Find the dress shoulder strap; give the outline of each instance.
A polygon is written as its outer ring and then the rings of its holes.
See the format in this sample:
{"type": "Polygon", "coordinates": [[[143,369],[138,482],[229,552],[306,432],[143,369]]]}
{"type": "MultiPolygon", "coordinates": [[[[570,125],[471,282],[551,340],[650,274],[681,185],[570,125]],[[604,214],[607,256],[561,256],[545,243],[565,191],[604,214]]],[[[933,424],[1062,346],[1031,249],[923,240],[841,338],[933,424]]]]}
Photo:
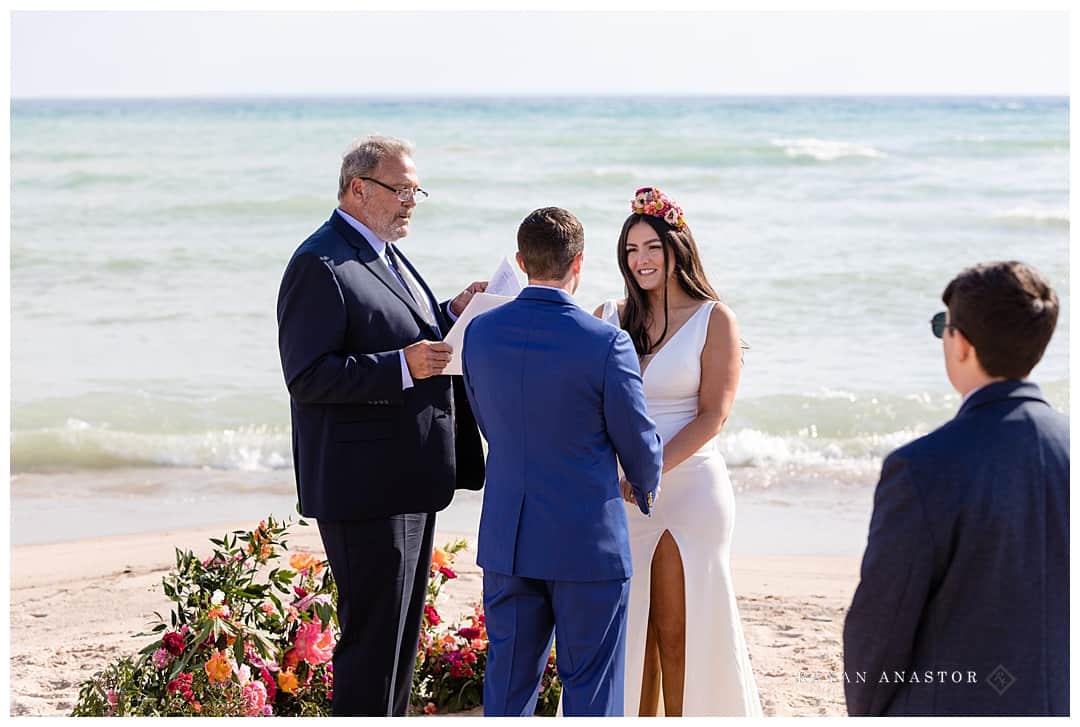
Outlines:
{"type": "Polygon", "coordinates": [[[703,350],[707,339],[708,329],[712,311],[716,304],[716,301],[709,301],[701,305],[700,309],[693,314],[698,320],[692,321],[696,327],[695,333],[698,354],[700,355],[703,350]]]}
{"type": "Polygon", "coordinates": [[[602,319],[616,326],[620,326],[618,311],[617,301],[613,299],[609,299],[604,302],[602,313],[602,319]]]}

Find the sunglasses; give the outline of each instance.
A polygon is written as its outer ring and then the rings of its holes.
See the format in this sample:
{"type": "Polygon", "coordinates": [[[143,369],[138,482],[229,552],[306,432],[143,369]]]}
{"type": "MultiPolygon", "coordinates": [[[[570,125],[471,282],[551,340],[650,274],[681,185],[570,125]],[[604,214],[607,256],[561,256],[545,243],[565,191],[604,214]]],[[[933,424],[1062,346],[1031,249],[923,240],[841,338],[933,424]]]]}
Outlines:
{"type": "Polygon", "coordinates": [[[939,312],[932,317],[930,321],[932,334],[937,338],[942,338],[945,330],[949,328],[960,330],[956,325],[947,323],[947,312],[939,312]]]}

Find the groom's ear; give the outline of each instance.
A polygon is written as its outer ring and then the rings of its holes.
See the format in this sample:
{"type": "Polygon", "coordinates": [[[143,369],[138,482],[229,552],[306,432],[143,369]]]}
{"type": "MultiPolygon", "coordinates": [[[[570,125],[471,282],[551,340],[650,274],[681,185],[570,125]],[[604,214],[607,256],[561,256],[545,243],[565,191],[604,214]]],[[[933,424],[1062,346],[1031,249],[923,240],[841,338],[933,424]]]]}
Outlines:
{"type": "Polygon", "coordinates": [[[528,276],[528,271],[525,266],[522,255],[521,255],[520,251],[515,254],[516,261],[522,271],[528,276]]]}
{"type": "Polygon", "coordinates": [[[583,263],[584,252],[583,250],[577,254],[572,261],[572,271],[575,273],[573,274],[580,275],[583,263]]]}

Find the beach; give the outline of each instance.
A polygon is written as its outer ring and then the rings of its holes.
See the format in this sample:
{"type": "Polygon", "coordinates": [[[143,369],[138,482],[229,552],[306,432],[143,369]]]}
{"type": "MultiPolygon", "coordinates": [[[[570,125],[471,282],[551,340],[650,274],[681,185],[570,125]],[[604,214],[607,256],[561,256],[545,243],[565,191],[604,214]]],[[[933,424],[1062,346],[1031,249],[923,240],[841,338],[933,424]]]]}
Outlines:
{"type": "MultiPolygon", "coordinates": [[[[16,546],[11,548],[11,716],[63,716],[71,713],[81,682],[116,658],[136,653],[150,638],[131,638],[154,620],[155,610],[167,615],[170,606],[159,585],[174,563],[174,548],[193,549],[197,555],[210,553],[209,539],[237,529],[251,529],[256,523],[240,522],[193,528],[16,546]]],[[[845,715],[842,682],[842,630],[844,613],[857,583],[858,557],[843,555],[736,555],[733,559],[733,576],[743,623],[765,715],[834,716],[845,715]]],[[[436,545],[466,536],[471,548],[459,553],[454,567],[459,577],[445,586],[439,603],[442,614],[452,620],[481,599],[481,572],[475,562],[475,537],[439,530],[436,545]]],[[[317,530],[313,527],[294,527],[289,550],[323,553],[317,530]]]]}
{"type": "MultiPolygon", "coordinates": [[[[400,248],[441,301],[515,255],[517,226],[529,211],[548,204],[568,207],[585,225],[587,255],[575,301],[587,310],[626,294],[615,246],[635,188],[655,185],[679,200],[711,283],[736,315],[745,347],[736,403],[717,441],[736,492],[733,577],[765,714],[842,715],[841,630],[866,538],[877,475],[887,453],[949,421],[961,405],[942,368],[941,345],[928,326],[949,279],[979,261],[1020,259],[1042,270],[1060,295],[1058,328],[1033,376],[1054,408],[1070,413],[1069,97],[753,96],[562,98],[366,98],[14,99],[11,111],[11,379],[10,383],[11,715],[69,714],[80,682],[117,656],[138,652],[147,639],[132,639],[166,603],[158,587],[178,547],[208,552],[208,537],[296,513],[290,411],[277,342],[276,302],[283,271],[293,252],[332,213],[342,152],[352,138],[377,131],[411,139],[422,186],[429,193],[400,248]]],[[[438,518],[441,543],[456,533],[475,538],[482,494],[462,491],[438,518]]],[[[480,599],[480,575],[468,550],[440,608],[449,616],[480,599]]],[[[318,553],[321,544],[313,527],[291,544],[318,553]]]]}

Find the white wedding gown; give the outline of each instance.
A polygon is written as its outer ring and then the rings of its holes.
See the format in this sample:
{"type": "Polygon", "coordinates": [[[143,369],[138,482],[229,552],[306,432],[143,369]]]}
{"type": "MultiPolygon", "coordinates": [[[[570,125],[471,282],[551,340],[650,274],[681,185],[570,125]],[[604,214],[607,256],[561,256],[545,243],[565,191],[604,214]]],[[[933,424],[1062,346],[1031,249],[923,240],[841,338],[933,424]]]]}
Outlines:
{"type": "MultiPolygon", "coordinates": [[[[651,562],[662,533],[669,530],[677,545],[683,562],[685,589],[685,668],[683,708],[684,716],[761,716],[762,711],[740,621],[730,571],[730,550],[734,521],[734,496],[726,465],[714,439],[661,478],[661,489],[651,518],[641,514],[636,505],[627,505],[633,566],[628,614],[626,653],[625,716],[638,715],[650,598],[651,562]]],[[[713,302],[703,304],[651,359],[642,377],[649,413],[665,443],[696,417],[701,373],[700,357],[705,343],[713,302]]],[[[619,326],[616,302],[605,302],[603,319],[619,326]]],[[[659,710],[663,714],[662,691],[659,710]]]]}

